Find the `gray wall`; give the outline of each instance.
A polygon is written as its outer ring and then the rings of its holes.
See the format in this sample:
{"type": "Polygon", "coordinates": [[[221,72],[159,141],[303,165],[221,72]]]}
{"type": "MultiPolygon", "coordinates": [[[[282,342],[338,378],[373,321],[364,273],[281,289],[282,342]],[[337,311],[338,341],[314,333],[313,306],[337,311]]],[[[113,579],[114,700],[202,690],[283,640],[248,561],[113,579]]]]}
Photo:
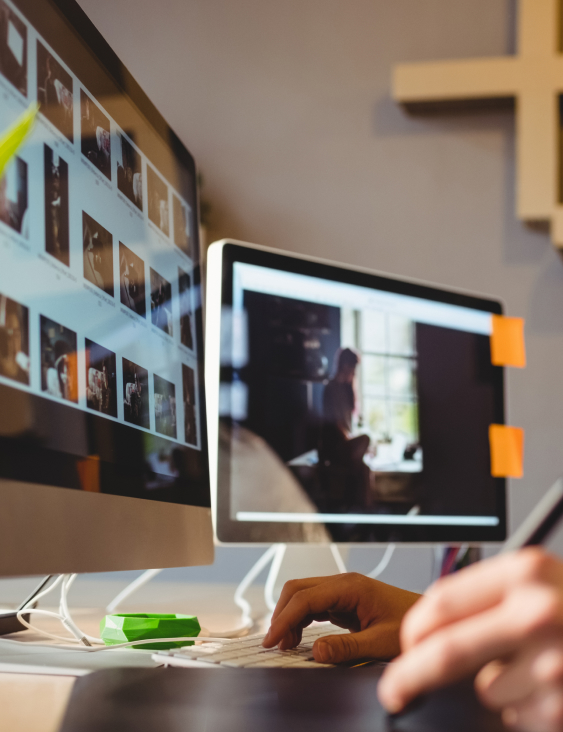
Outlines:
{"type": "MultiPolygon", "coordinates": [[[[563,469],[563,344],[563,263],[546,234],[526,228],[515,217],[514,117],[512,113],[460,113],[427,118],[410,117],[390,100],[391,70],[400,61],[495,55],[514,52],[514,3],[507,0],[308,0],[79,0],[81,5],[193,153],[207,180],[205,192],[214,207],[210,237],[228,236],[425,280],[504,299],[508,313],[527,318],[528,368],[508,373],[508,419],[526,430],[525,478],[510,484],[510,517],[512,525],[519,523],[537,499],[563,469]]],[[[384,578],[421,589],[430,577],[430,550],[404,550],[384,578]]],[[[186,570],[186,576],[214,579],[239,576],[254,554],[222,552],[215,570],[186,570]]],[[[366,568],[380,553],[352,555],[352,565],[366,568]]]]}

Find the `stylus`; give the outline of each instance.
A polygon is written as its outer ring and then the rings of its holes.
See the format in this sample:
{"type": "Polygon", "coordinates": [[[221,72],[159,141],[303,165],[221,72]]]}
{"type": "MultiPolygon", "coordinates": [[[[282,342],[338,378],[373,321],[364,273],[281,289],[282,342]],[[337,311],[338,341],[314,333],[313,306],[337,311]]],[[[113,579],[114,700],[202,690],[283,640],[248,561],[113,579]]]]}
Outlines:
{"type": "Polygon", "coordinates": [[[557,526],[563,516],[563,478],[561,476],[547,492],[520,527],[509,537],[502,548],[501,553],[510,552],[528,546],[541,545],[557,526]]]}

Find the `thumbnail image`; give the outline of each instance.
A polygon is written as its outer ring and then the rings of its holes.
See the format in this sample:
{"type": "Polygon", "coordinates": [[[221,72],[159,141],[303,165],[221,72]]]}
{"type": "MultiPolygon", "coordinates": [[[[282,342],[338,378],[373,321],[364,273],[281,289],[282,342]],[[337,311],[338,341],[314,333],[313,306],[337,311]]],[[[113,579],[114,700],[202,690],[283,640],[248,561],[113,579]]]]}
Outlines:
{"type": "Polygon", "coordinates": [[[75,332],[41,315],[40,320],[41,346],[41,390],[55,397],[78,403],[78,381],[77,336],[75,332]]]}
{"type": "Polygon", "coordinates": [[[180,311],[180,331],[181,343],[187,347],[193,350],[192,318],[191,297],[191,280],[190,275],[179,268],[179,289],[180,311]]]}
{"type": "Polygon", "coordinates": [[[65,265],[69,266],[69,179],[68,164],[56,153],[45,144],[44,149],[45,183],[45,241],[46,251],[65,265]]]}
{"type": "Polygon", "coordinates": [[[73,126],[73,81],[71,76],[39,41],[37,47],[37,85],[38,101],[41,106],[41,112],[72,143],[74,139],[73,126]]]}
{"type": "Polygon", "coordinates": [[[86,338],[85,356],[86,360],[86,395],[88,408],[110,416],[117,417],[117,389],[116,366],[116,354],[86,338]]]}
{"type": "Polygon", "coordinates": [[[191,208],[186,204],[182,203],[178,197],[174,194],[173,199],[174,238],[175,243],[188,257],[193,258],[191,232],[192,228],[191,213],[191,208]]]}
{"type": "Polygon", "coordinates": [[[28,385],[30,384],[29,330],[29,312],[28,308],[0,294],[0,376],[28,385]]]}
{"type": "Polygon", "coordinates": [[[112,297],[114,297],[113,264],[113,237],[108,231],[83,211],[83,245],[84,267],[84,277],[112,297]]]}
{"type": "Polygon", "coordinates": [[[120,241],[119,246],[120,274],[120,285],[121,303],[135,312],[142,317],[146,317],[145,282],[145,273],[144,262],[120,241]]]}
{"type": "Polygon", "coordinates": [[[84,156],[104,174],[111,181],[111,145],[110,120],[100,109],[97,104],[81,89],[81,149],[84,156]]]}
{"type": "Polygon", "coordinates": [[[6,224],[25,238],[29,238],[28,197],[28,164],[17,156],[8,167],[0,181],[0,221],[6,224]]]}
{"type": "Polygon", "coordinates": [[[173,336],[172,307],[172,293],[170,283],[155,271],[151,268],[150,272],[151,288],[151,314],[152,324],[158,327],[170,336],[173,336]]]}
{"type": "Polygon", "coordinates": [[[148,214],[151,221],[160,228],[163,233],[168,237],[170,233],[168,187],[151,167],[147,165],[148,208],[148,214]]]}
{"type": "Polygon", "coordinates": [[[150,425],[148,371],[123,357],[123,383],[124,417],[125,421],[132,424],[149,429],[150,425]]]}
{"type": "Polygon", "coordinates": [[[156,431],[164,435],[175,439],[177,436],[176,413],[175,386],[174,384],[154,374],[154,391],[155,419],[156,431]]]}
{"type": "Polygon", "coordinates": [[[196,407],[195,392],[195,379],[194,370],[182,363],[183,391],[184,412],[185,442],[192,445],[197,445],[196,407]]]}
{"type": "Polygon", "coordinates": [[[27,28],[23,21],[8,7],[6,3],[0,0],[0,73],[19,91],[27,97],[27,28]]]}
{"type": "Polygon", "coordinates": [[[122,134],[119,138],[121,145],[121,160],[118,160],[117,169],[117,187],[126,197],[142,211],[143,210],[142,163],[141,156],[122,134]]]}

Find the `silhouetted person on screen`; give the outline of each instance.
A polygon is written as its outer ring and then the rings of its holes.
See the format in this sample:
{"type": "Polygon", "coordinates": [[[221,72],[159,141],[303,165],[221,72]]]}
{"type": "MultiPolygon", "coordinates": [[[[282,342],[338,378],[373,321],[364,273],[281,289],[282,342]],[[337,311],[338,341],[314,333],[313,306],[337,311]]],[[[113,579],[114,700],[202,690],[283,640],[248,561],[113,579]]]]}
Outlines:
{"type": "Polygon", "coordinates": [[[344,348],[337,354],[337,366],[335,375],[325,388],[323,396],[323,424],[319,455],[321,468],[331,508],[343,510],[365,506],[369,484],[369,469],[362,459],[369,447],[370,439],[367,435],[352,436],[352,418],[355,408],[355,401],[354,381],[360,358],[352,349],[344,348]]]}

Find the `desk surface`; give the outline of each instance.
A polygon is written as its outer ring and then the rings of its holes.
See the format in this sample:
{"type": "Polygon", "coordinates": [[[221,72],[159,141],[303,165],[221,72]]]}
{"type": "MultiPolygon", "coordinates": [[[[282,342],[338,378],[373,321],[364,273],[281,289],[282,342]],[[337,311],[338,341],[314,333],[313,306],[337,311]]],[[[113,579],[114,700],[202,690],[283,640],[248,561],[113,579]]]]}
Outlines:
{"type": "Polygon", "coordinates": [[[470,682],[430,695],[406,714],[394,719],[388,717],[377,700],[376,687],[381,670],[374,666],[351,669],[304,670],[276,669],[126,669],[99,672],[79,679],[76,684],[61,732],[187,732],[326,732],[422,732],[500,732],[504,729],[497,716],[486,711],[476,701],[470,682]]]}
{"type": "MultiPolygon", "coordinates": [[[[0,670],[0,729],[12,732],[58,732],[76,678],[74,675],[54,675],[15,673],[0,670]]],[[[173,612],[197,615],[202,625],[211,632],[235,628],[240,621],[239,612],[232,601],[235,585],[215,584],[186,584],[155,581],[139,590],[120,610],[124,612],[173,612]]],[[[102,582],[84,579],[78,580],[69,597],[74,619],[83,630],[92,635],[99,635],[99,623],[104,614],[104,609],[95,607],[96,602],[109,602],[124,586],[123,582],[102,582]]],[[[0,668],[7,669],[9,664],[18,663],[18,657],[31,654],[32,646],[23,649],[4,642],[0,638],[0,668]]],[[[33,649],[35,666],[69,665],[64,662],[57,662],[57,657],[46,649],[33,649]]],[[[262,587],[251,587],[247,595],[259,616],[265,612],[262,587]]],[[[3,637],[26,644],[49,642],[43,637],[30,631],[3,637]]],[[[43,629],[61,635],[67,634],[57,620],[37,617],[32,621],[43,629]]],[[[129,651],[130,663],[135,666],[141,664],[153,666],[149,652],[129,651]]],[[[17,596],[0,598],[2,606],[9,607],[17,597],[26,595],[18,591],[17,596]]],[[[103,664],[104,652],[93,655],[103,664]]]]}
{"type": "MultiPolygon", "coordinates": [[[[58,732],[70,698],[74,694],[69,714],[89,710],[84,718],[68,717],[63,731],[86,732],[134,729],[138,732],[176,732],[183,731],[228,732],[281,731],[330,732],[334,730],[384,732],[498,732],[503,728],[496,718],[487,714],[475,703],[469,686],[439,694],[423,709],[391,723],[378,705],[375,692],[378,671],[374,669],[329,670],[297,672],[300,676],[286,670],[265,673],[249,670],[124,669],[97,673],[86,676],[0,673],[0,729],[12,732],[58,732]],[[138,727],[135,716],[143,708],[141,716],[146,725],[138,727]],[[120,711],[111,706],[124,695],[130,701],[118,704],[120,711]],[[194,720],[191,709],[200,709],[194,720]],[[121,726],[109,722],[119,720],[121,726]]],[[[141,590],[122,610],[129,612],[183,612],[197,615],[202,625],[212,632],[237,627],[239,614],[232,601],[234,585],[195,585],[155,582],[141,590]]],[[[73,615],[81,628],[96,636],[103,610],[83,607],[94,599],[108,602],[123,585],[97,587],[95,581],[89,580],[71,593],[71,606],[77,608],[73,615]]],[[[263,588],[252,587],[248,596],[259,615],[264,613],[263,588]]],[[[46,630],[64,634],[57,621],[37,618],[36,623],[46,630]]],[[[44,640],[29,631],[12,636],[25,643],[44,640]]],[[[131,662],[151,662],[148,652],[130,651],[131,662]]],[[[0,641],[0,659],[15,655],[0,641]]]]}

